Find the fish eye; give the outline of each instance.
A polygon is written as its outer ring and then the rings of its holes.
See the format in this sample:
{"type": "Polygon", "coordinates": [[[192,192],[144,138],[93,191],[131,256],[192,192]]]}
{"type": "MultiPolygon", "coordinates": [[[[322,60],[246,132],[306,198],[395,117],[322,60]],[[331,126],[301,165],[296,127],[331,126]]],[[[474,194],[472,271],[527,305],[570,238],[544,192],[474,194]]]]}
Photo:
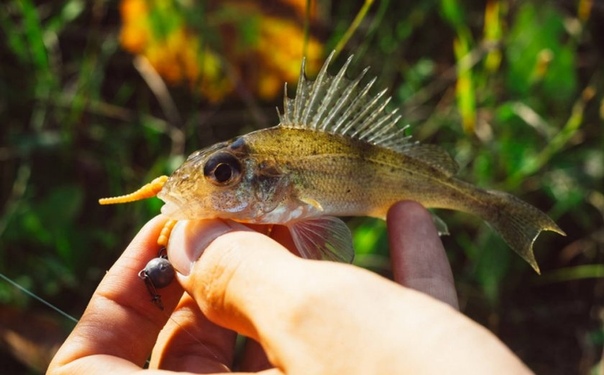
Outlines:
{"type": "Polygon", "coordinates": [[[224,152],[218,152],[210,157],[207,161],[204,167],[204,176],[213,184],[221,186],[230,184],[238,181],[241,175],[241,163],[234,155],[224,152]]]}

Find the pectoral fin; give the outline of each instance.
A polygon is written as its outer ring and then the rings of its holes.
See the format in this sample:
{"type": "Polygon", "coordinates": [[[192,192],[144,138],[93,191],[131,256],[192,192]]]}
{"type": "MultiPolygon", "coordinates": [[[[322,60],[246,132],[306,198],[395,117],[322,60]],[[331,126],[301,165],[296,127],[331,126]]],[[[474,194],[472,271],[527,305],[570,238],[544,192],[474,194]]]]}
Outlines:
{"type": "Polygon", "coordinates": [[[301,197],[300,200],[301,201],[306,204],[310,206],[311,206],[318,211],[322,212],[324,210],[320,203],[316,200],[312,198],[307,198],[301,197]]]}
{"type": "Polygon", "coordinates": [[[345,223],[341,220],[335,217],[326,216],[319,218],[301,221],[288,225],[291,234],[295,244],[301,256],[309,259],[330,260],[348,263],[352,262],[354,255],[351,232],[345,223]]]}

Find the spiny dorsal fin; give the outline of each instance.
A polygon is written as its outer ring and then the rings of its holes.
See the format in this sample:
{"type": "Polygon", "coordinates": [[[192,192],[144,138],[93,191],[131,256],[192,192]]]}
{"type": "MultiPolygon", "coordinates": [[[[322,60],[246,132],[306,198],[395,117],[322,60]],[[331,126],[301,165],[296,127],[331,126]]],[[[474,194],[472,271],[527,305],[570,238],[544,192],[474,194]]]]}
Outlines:
{"type": "Polygon", "coordinates": [[[302,128],[343,135],[378,145],[400,152],[404,152],[417,144],[404,134],[406,127],[400,128],[396,125],[401,118],[397,110],[390,112],[385,109],[391,98],[385,95],[386,89],[373,96],[368,93],[375,81],[375,77],[366,85],[360,87],[360,82],[367,72],[367,67],[356,79],[351,80],[346,77],[346,71],[351,63],[353,56],[349,57],[339,72],[334,77],[326,71],[335,53],[332,51],[314,81],[308,80],[305,74],[305,60],[303,60],[295,98],[288,98],[287,93],[287,84],[285,88],[284,105],[284,112],[279,114],[281,127],[302,128]]]}

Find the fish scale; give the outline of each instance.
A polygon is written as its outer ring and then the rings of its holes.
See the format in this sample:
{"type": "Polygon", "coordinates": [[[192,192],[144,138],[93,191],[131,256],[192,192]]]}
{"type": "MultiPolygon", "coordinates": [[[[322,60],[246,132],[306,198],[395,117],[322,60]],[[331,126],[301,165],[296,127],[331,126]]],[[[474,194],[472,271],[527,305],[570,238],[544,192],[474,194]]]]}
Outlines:
{"type": "Polygon", "coordinates": [[[362,86],[361,81],[368,69],[354,79],[346,78],[346,72],[352,61],[352,55],[334,77],[327,72],[334,53],[331,53],[314,82],[306,77],[304,61],[294,99],[284,96],[283,113],[279,112],[280,124],[274,127],[255,131],[195,152],[169,177],[164,177],[132,194],[105,200],[101,203],[120,203],[156,195],[165,202],[161,212],[175,220],[191,220],[213,218],[229,219],[244,223],[277,224],[287,226],[301,255],[306,257],[350,262],[354,255],[351,232],[337,216],[370,216],[384,219],[389,208],[399,200],[414,200],[429,208],[441,208],[462,211],[481,217],[524,259],[539,273],[539,268],[533,253],[533,243],[543,230],[566,235],[545,213],[508,193],[482,189],[455,177],[458,167],[448,153],[438,146],[421,144],[406,134],[406,126],[398,126],[400,115],[387,109],[390,98],[382,91],[374,95],[369,93],[376,79],[362,86]]]}

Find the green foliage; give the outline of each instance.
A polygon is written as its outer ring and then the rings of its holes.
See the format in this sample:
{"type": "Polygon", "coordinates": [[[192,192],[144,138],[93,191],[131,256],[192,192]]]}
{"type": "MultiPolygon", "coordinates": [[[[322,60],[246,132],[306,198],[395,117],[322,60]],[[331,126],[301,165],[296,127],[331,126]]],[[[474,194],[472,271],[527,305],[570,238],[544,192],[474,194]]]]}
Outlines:
{"type": "MultiPolygon", "coordinates": [[[[461,177],[482,186],[511,192],[549,213],[569,235],[565,240],[543,233],[536,242],[537,259],[544,267],[544,274],[540,279],[485,225],[466,215],[441,213],[453,235],[443,239],[448,250],[460,292],[460,297],[474,318],[482,319],[492,330],[509,329],[510,311],[529,301],[525,309],[550,309],[578,298],[597,299],[596,288],[602,284],[601,266],[604,249],[602,239],[604,208],[603,200],[604,174],[601,167],[604,163],[601,108],[603,83],[599,50],[593,43],[593,25],[554,3],[541,1],[519,2],[490,1],[479,6],[470,2],[444,0],[436,4],[392,5],[388,12],[399,16],[380,19],[381,24],[351,49],[367,51],[365,59],[378,66],[386,82],[394,82],[396,105],[403,108],[403,118],[412,125],[412,133],[421,139],[440,144],[449,149],[461,166],[461,177]],[[555,282],[550,300],[539,293],[555,282]],[[567,291],[580,287],[585,288],[580,298],[567,291]],[[373,41],[391,40],[393,44],[370,46],[373,41]],[[438,43],[448,33],[447,46],[438,43]],[[439,30],[436,37],[430,30],[439,30]]],[[[385,246],[374,239],[386,237],[383,230],[370,221],[359,226],[355,235],[356,246],[385,246]]],[[[587,308],[581,316],[557,317],[558,321],[574,321],[577,327],[574,334],[584,337],[601,331],[602,323],[580,324],[589,320],[587,308]]],[[[556,369],[548,368],[546,373],[585,372],[564,364],[556,369]]],[[[513,342],[532,341],[516,329],[513,342]]],[[[601,19],[602,7],[593,7],[594,19],[601,19]]],[[[363,253],[359,263],[368,258],[373,265],[375,259],[363,253]]],[[[592,344],[596,354],[600,344],[592,344]]],[[[536,341],[535,346],[548,345],[536,341]]]]}
{"type": "Polygon", "coordinates": [[[508,69],[506,83],[510,93],[524,99],[538,89],[540,96],[540,103],[546,104],[543,99],[561,104],[566,103],[576,96],[576,83],[575,58],[576,46],[572,38],[564,43],[564,39],[568,36],[564,28],[564,19],[559,11],[551,5],[527,3],[520,7],[510,30],[505,50],[508,63],[508,69]]]}
{"type": "MultiPolygon", "coordinates": [[[[464,312],[494,330],[534,368],[543,373],[588,373],[584,360],[602,351],[601,305],[604,217],[604,166],[602,27],[604,8],[600,5],[578,12],[573,2],[434,0],[417,2],[378,1],[334,1],[331,9],[322,9],[330,20],[321,25],[328,48],[342,48],[339,61],[354,52],[357,68],[371,65],[379,79],[375,87],[391,87],[394,101],[415,138],[447,148],[461,166],[460,177],[483,187],[509,191],[549,213],[569,235],[564,239],[546,233],[537,239],[536,252],[545,275],[539,277],[490,230],[476,219],[460,213],[438,212],[448,224],[451,235],[443,238],[450,257],[464,312]],[[561,323],[574,326],[557,340],[541,341],[532,333],[537,325],[558,328],[561,323]],[[567,356],[553,359],[543,353],[578,347],[581,340],[582,353],[569,349],[567,356]]],[[[267,124],[277,123],[273,103],[251,104],[242,87],[242,98],[213,106],[185,87],[169,87],[167,98],[155,93],[119,45],[118,2],[12,0],[0,4],[0,228],[0,271],[78,317],[99,279],[144,222],[159,212],[160,200],[113,207],[98,207],[96,199],[131,191],[160,174],[170,173],[190,151],[254,128],[250,113],[271,116],[267,124]],[[175,105],[176,116],[164,106],[168,100],[175,105]]],[[[388,275],[387,227],[381,220],[351,220],[358,253],[357,263],[388,275]]],[[[164,36],[184,22],[205,18],[204,4],[183,16],[176,3],[164,2],[168,8],[153,16],[153,31],[164,36]]],[[[39,307],[34,302],[0,281],[0,303],[27,308],[39,307]]],[[[258,43],[258,19],[247,19],[238,23],[248,44],[258,43]]],[[[204,32],[222,20],[214,19],[191,28],[191,32],[204,32]]]]}

